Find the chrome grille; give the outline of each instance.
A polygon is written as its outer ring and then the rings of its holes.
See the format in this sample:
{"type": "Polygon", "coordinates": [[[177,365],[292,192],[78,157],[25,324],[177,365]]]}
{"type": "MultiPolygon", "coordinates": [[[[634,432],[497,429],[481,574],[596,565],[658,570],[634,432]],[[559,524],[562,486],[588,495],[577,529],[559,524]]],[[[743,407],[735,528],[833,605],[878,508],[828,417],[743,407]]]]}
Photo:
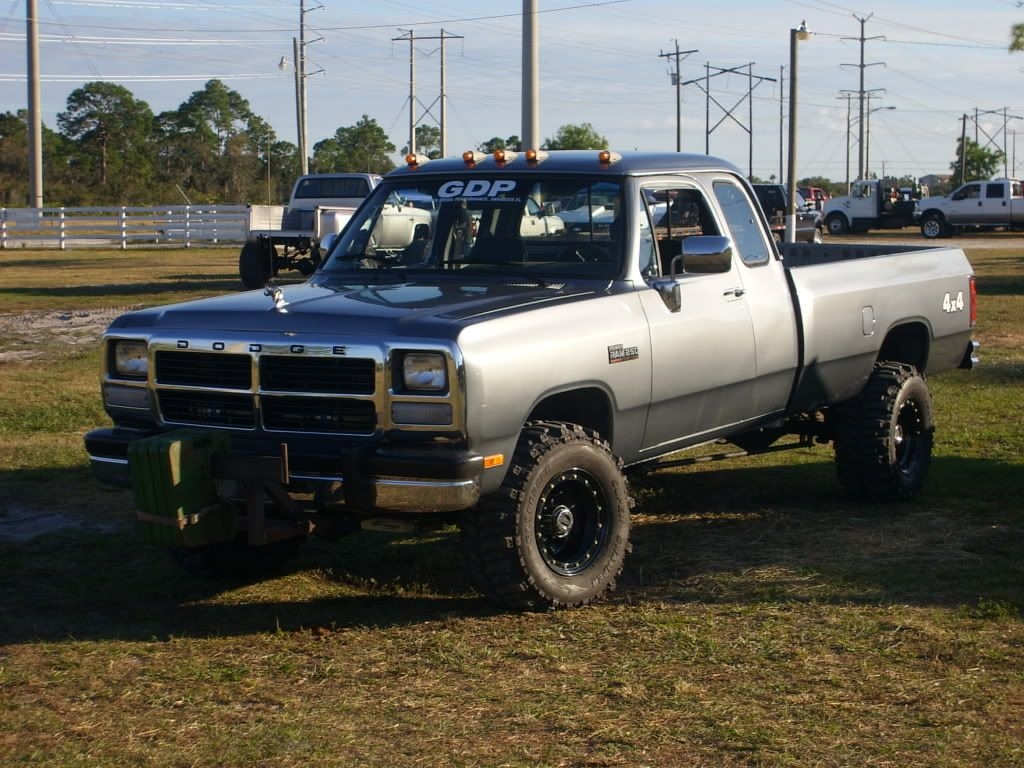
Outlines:
{"type": "Polygon", "coordinates": [[[373,394],[375,381],[375,365],[373,360],[353,358],[309,358],[274,356],[262,356],[260,360],[260,386],[263,391],[284,391],[335,394],[373,394]]]}
{"type": "Polygon", "coordinates": [[[376,410],[373,402],[341,398],[263,396],[260,401],[264,427],[269,430],[335,433],[372,433],[376,425],[376,410]]]}
{"type": "Polygon", "coordinates": [[[158,348],[154,357],[157,400],[162,418],[166,423],[252,430],[261,428],[271,431],[334,434],[372,434],[377,428],[378,403],[372,398],[377,389],[377,361],[367,357],[324,356],[315,354],[263,354],[251,349],[254,354],[158,348]]]}
{"type": "Polygon", "coordinates": [[[218,426],[251,429],[255,427],[255,412],[253,398],[249,395],[226,394],[209,392],[195,392],[176,390],[165,390],[157,392],[161,413],[165,421],[175,423],[218,426]]]}
{"type": "Polygon", "coordinates": [[[157,351],[155,358],[157,384],[163,384],[221,389],[250,389],[252,385],[251,359],[248,355],[207,353],[201,352],[157,351]]]}

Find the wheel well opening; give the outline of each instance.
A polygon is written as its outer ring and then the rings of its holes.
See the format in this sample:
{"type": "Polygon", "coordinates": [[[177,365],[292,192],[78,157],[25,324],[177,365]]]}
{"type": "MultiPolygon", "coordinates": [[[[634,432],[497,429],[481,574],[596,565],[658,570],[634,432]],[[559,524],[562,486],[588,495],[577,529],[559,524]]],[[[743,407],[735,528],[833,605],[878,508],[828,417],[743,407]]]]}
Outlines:
{"type": "Polygon", "coordinates": [[[529,416],[529,421],[547,420],[574,423],[593,430],[613,444],[613,424],[611,404],[606,393],[596,387],[589,387],[559,393],[549,396],[537,404],[529,416]]]}
{"type": "Polygon", "coordinates": [[[929,345],[927,328],[921,323],[912,323],[892,328],[881,347],[878,359],[883,361],[898,362],[914,365],[920,371],[924,372],[927,362],[929,345]]]}

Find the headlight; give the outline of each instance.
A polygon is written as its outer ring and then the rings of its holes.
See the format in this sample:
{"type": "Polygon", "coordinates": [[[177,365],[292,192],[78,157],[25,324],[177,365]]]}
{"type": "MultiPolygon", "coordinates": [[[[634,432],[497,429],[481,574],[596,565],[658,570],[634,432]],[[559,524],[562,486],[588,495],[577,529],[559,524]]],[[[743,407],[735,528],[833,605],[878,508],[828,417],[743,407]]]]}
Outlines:
{"type": "Polygon", "coordinates": [[[114,341],[112,355],[113,369],[111,373],[122,377],[138,379],[145,379],[148,373],[148,367],[147,344],[142,341],[114,341]]]}
{"type": "Polygon", "coordinates": [[[447,377],[444,356],[438,353],[429,353],[409,352],[404,355],[403,362],[403,385],[407,390],[420,391],[444,391],[447,387],[447,377]]]}

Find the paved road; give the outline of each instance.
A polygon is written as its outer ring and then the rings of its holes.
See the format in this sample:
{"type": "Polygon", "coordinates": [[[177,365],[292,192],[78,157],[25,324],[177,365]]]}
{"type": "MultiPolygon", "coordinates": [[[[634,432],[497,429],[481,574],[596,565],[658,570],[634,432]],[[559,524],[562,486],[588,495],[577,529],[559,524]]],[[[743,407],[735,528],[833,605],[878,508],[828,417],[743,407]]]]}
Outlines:
{"type": "Polygon", "coordinates": [[[1024,250],[1024,232],[990,232],[974,234],[966,234],[947,238],[927,239],[922,236],[917,227],[898,230],[878,231],[840,236],[825,236],[825,243],[861,243],[880,244],[889,243],[901,245],[932,246],[956,246],[968,251],[973,249],[992,248],[1024,250]]]}

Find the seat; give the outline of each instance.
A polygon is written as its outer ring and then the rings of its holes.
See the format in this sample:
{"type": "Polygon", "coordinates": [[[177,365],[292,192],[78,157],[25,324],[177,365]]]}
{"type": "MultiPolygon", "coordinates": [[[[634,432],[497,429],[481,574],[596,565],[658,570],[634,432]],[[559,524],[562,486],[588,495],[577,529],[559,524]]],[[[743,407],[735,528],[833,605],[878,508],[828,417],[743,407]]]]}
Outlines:
{"type": "Polygon", "coordinates": [[[485,237],[477,240],[472,249],[467,260],[469,263],[486,264],[497,264],[520,263],[525,262],[527,258],[527,251],[525,242],[520,238],[492,237],[485,237]]]}

